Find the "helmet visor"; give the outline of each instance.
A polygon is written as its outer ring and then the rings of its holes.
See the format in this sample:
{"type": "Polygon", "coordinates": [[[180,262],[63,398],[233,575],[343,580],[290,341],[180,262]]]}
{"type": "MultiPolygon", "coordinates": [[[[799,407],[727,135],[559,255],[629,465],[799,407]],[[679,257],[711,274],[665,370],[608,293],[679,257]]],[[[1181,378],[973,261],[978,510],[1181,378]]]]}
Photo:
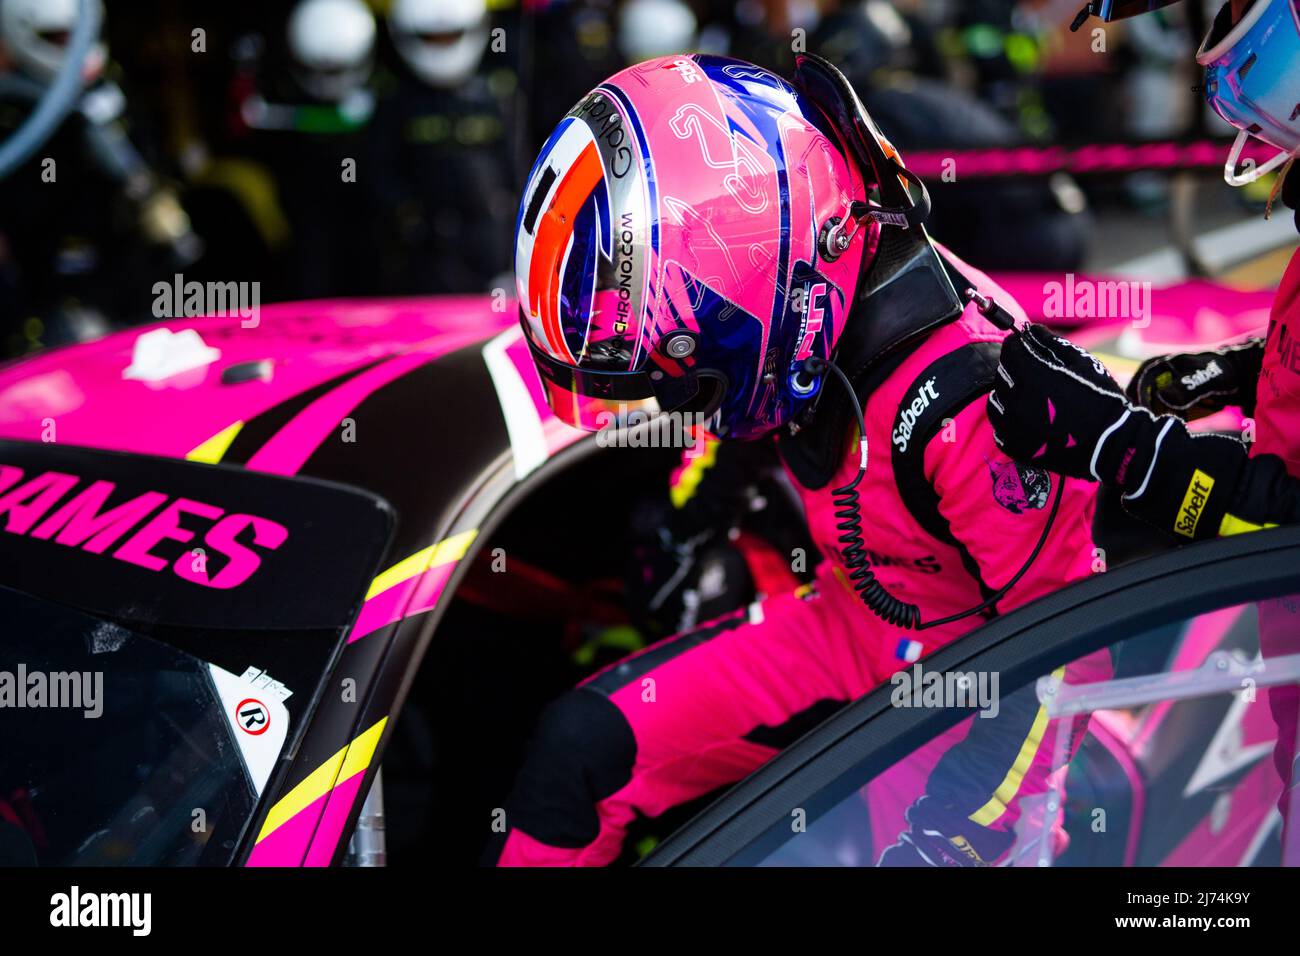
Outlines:
{"type": "Polygon", "coordinates": [[[556,360],[533,343],[531,336],[524,334],[539,372],[548,404],[555,415],[567,424],[588,431],[620,427],[635,415],[649,417],[684,407],[699,392],[696,375],[675,370],[673,374],[652,362],[639,371],[616,372],[574,367],[556,360]]]}

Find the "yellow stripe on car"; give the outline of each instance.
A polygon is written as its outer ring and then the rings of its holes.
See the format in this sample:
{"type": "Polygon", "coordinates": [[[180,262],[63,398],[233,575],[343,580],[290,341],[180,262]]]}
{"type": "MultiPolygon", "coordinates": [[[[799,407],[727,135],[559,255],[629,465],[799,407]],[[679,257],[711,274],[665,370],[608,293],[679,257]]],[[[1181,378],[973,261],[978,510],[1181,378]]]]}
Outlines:
{"type": "Polygon", "coordinates": [[[419,575],[431,568],[461,560],[477,535],[477,528],[449,537],[404,559],[378,575],[373,581],[366,595],[366,601],[395,586],[419,575]]]}
{"type": "Polygon", "coordinates": [[[223,429],[190,451],[185,456],[187,460],[204,463],[215,464],[219,462],[243,427],[245,423],[241,421],[237,421],[223,429]]]}
{"type": "Polygon", "coordinates": [[[340,782],[345,781],[369,766],[387,720],[386,716],[338,751],[304,779],[270,809],[256,842],[260,842],[311,804],[328,793],[340,782]]]}

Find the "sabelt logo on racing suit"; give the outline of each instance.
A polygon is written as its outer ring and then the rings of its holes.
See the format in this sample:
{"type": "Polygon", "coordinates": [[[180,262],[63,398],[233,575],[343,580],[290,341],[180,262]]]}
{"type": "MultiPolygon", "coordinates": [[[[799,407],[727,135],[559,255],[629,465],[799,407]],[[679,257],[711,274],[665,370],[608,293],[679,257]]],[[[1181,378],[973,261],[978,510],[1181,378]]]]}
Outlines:
{"type": "Polygon", "coordinates": [[[272,520],[247,514],[227,513],[223,508],[151,490],[108,507],[118,487],[110,480],[89,480],[59,471],[47,471],[25,481],[23,468],[0,464],[0,525],[5,532],[53,542],[100,556],[111,550],[111,557],[158,573],[170,566],[173,573],[189,582],[210,588],[229,589],[245,583],[260,566],[263,558],[250,545],[270,551],[279,548],[289,536],[286,527],[272,520]],[[174,560],[160,556],[155,550],[167,540],[185,547],[174,560]]]}
{"type": "Polygon", "coordinates": [[[910,405],[901,408],[892,436],[892,441],[901,454],[907,451],[915,426],[932,402],[939,398],[934,378],[928,378],[917,390],[916,395],[910,405]]]}
{"type": "Polygon", "coordinates": [[[1200,519],[1215,483],[1214,479],[1197,468],[1185,494],[1174,528],[1176,532],[1189,538],[1194,537],[1200,519]]]}

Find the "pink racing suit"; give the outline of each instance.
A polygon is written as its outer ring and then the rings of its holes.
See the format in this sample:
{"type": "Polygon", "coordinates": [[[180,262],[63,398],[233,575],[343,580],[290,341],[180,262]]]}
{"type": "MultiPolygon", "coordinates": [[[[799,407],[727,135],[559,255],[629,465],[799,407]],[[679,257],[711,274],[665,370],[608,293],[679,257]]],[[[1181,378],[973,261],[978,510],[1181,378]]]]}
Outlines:
{"type": "MultiPolygon", "coordinates": [[[[1300,479],[1300,344],[1294,335],[1300,322],[1300,251],[1292,257],[1273,305],[1262,368],[1257,391],[1256,436],[1251,455],[1275,454],[1284,460],[1289,474],[1300,479]]],[[[1300,718],[1300,687],[1287,684],[1269,689],[1269,706],[1279,732],[1274,757],[1278,773],[1287,786],[1279,804],[1285,814],[1290,790],[1296,786],[1296,753],[1297,723],[1300,718]]],[[[1259,603],[1261,651],[1266,658],[1300,653],[1300,595],[1259,603]]]]}
{"type": "MultiPolygon", "coordinates": [[[[825,488],[800,490],[813,538],[823,553],[814,585],[771,598],[691,632],[669,638],[596,674],[546,708],[506,809],[507,830],[500,865],[604,865],[619,857],[628,827],[638,817],[652,817],[741,779],[831,713],[889,679],[892,673],[984,623],[979,615],[922,633],[894,628],[872,614],[849,588],[840,558],[832,489],[849,482],[858,469],[859,444],[849,440],[840,468],[825,488]]],[[[864,409],[871,455],[867,476],[860,485],[863,538],[877,576],[895,594],[919,605],[926,620],[975,606],[1018,571],[1040,538],[1058,477],[1016,466],[997,450],[981,396],[965,405],[924,448],[924,471],[949,534],[923,527],[900,498],[893,463],[911,439],[900,409],[919,410],[944,396],[945,382],[924,374],[950,352],[1006,337],[972,306],[958,319],[932,333],[869,395],[864,409]]],[[[944,760],[954,768],[942,795],[983,826],[1009,830],[1024,796],[1045,791],[1056,726],[1038,719],[1037,699],[1020,695],[1030,705],[973,724],[984,732],[957,743],[944,760]]],[[[1038,559],[999,605],[1008,611],[1090,573],[1094,557],[1091,533],[1095,489],[1087,482],[1069,480],[1055,524],[1038,559]]],[[[1077,684],[1106,678],[1111,665],[1104,653],[1071,665],[1065,678],[1077,684]]],[[[960,265],[981,290],[1022,315],[987,277],[960,265]]]]}

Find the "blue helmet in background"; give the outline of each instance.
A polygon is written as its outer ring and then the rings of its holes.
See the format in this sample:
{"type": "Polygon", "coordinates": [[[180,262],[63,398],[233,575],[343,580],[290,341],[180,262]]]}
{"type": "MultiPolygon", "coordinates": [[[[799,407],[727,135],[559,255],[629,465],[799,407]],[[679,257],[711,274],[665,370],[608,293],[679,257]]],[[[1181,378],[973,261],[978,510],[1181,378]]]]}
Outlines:
{"type": "MultiPolygon", "coordinates": [[[[1195,59],[1206,71],[1204,91],[1209,107],[1240,132],[1225,165],[1225,179],[1233,186],[1247,185],[1300,153],[1300,0],[1254,0],[1234,25],[1229,2],[1219,12],[1195,59]],[[1280,151],[1268,161],[1239,170],[1238,165],[1243,150],[1252,136],[1280,151]]],[[[1091,0],[1076,22],[1079,26],[1087,15],[1094,15],[1109,23],[1171,5],[1178,0],[1091,0]]]]}

